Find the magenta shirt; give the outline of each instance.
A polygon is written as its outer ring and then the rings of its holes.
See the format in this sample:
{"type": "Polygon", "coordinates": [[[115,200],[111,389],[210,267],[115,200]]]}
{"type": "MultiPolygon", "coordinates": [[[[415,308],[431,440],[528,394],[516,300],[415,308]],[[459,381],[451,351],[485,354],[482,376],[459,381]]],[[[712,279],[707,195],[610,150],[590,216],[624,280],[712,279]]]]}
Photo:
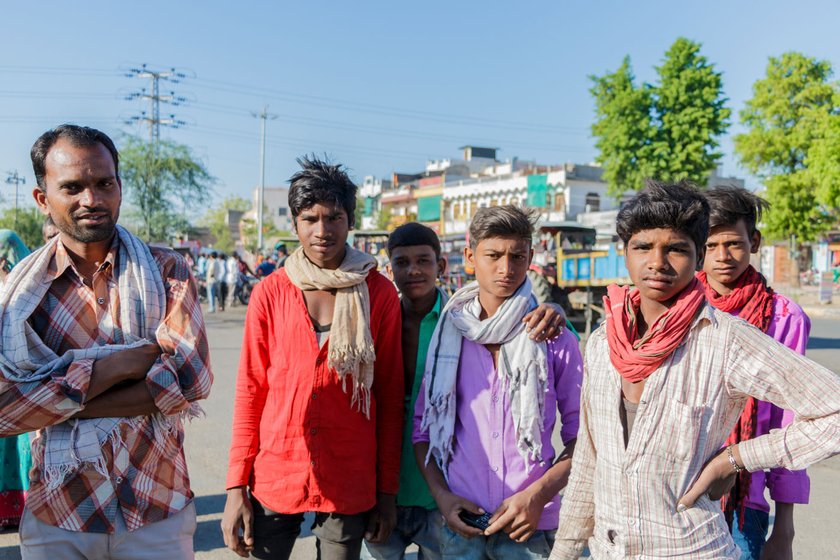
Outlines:
{"type": "MultiPolygon", "coordinates": [[[[551,467],[556,457],[551,438],[559,411],[562,422],[561,437],[565,445],[576,438],[583,366],[577,339],[567,329],[547,342],[548,390],[545,396],[545,416],[542,437],[542,461],[532,463],[531,472],[526,474],[526,465],[517,448],[507,389],[498,378],[490,352],[483,346],[466,339],[462,343],[457,382],[457,403],[454,450],[449,467],[449,487],[452,492],[473,502],[489,512],[494,512],[504,500],[535,482],[551,467]]],[[[557,529],[561,499],[559,494],[546,504],[538,525],[539,530],[557,529]]],[[[429,442],[428,433],[420,430],[425,403],[425,378],[415,405],[413,442],[429,442]]]]}
{"type": "MultiPolygon", "coordinates": [[[[810,480],[805,470],[793,471],[777,467],[768,472],[760,471],[752,473],[749,494],[745,506],[770,513],[770,507],[765,497],[765,488],[769,489],[771,499],[777,502],[807,504],[809,500],[810,480]]],[[[806,350],[810,329],[810,320],[800,306],[781,295],[775,293],[773,316],[767,334],[794,351],[804,355],[806,350]]],[[[757,401],[757,421],[755,437],[769,433],[771,430],[783,427],[791,423],[794,415],[791,411],[784,410],[768,402],[757,401]]]]}

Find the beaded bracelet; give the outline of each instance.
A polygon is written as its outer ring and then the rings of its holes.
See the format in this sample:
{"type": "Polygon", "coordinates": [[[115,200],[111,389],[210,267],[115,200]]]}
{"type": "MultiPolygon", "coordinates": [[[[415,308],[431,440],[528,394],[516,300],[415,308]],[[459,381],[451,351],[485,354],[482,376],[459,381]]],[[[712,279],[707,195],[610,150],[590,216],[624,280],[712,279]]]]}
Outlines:
{"type": "Polygon", "coordinates": [[[744,467],[739,466],[733,454],[732,449],[733,445],[731,445],[726,448],[728,459],[733,468],[736,473],[741,473],[744,469],[744,467]]]}

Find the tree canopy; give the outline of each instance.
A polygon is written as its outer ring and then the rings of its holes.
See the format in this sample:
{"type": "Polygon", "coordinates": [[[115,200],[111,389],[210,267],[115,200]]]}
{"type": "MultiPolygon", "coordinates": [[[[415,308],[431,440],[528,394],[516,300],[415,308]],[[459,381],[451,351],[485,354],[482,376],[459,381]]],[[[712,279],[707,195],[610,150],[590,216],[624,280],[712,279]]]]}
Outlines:
{"type": "Polygon", "coordinates": [[[765,231],[772,239],[795,235],[802,241],[814,240],[831,223],[840,199],[840,171],[836,168],[840,160],[840,110],[840,97],[837,84],[831,82],[832,70],[830,63],[795,52],[788,52],[779,57],[770,57],[765,76],[754,84],[752,97],[739,115],[746,132],[734,136],[735,149],[745,167],[762,179],[767,189],[766,196],[771,205],[766,217],[765,231]]]}
{"type": "Polygon", "coordinates": [[[130,214],[140,222],[139,233],[146,241],[168,241],[177,231],[187,228],[192,213],[206,203],[215,180],[201,161],[195,157],[188,146],[169,141],[160,141],[156,146],[135,137],[128,137],[120,152],[120,173],[123,183],[124,193],[131,205],[130,214]]]}
{"type": "Polygon", "coordinates": [[[17,223],[15,223],[15,208],[9,208],[3,209],[0,213],[0,229],[9,229],[15,231],[28,248],[32,250],[44,245],[42,229],[46,217],[35,207],[20,207],[17,211],[17,223]]]}
{"type": "Polygon", "coordinates": [[[719,150],[719,137],[726,132],[730,113],[723,92],[722,76],[700,51],[701,44],[684,38],[678,38],[665,54],[662,64],[656,67],[658,83],[636,85],[629,56],[625,58],[617,71],[600,76],[591,76],[593,86],[590,91],[595,101],[596,120],[591,129],[599,152],[597,159],[604,167],[604,176],[612,196],[618,197],[626,191],[641,189],[647,176],[665,180],[689,179],[701,185],[706,185],[710,173],[722,156],[719,150]]]}
{"type": "Polygon", "coordinates": [[[228,210],[231,210],[244,212],[250,209],[251,204],[248,200],[241,197],[234,196],[230,196],[225,199],[216,207],[207,211],[200,221],[201,223],[209,228],[210,232],[215,238],[214,248],[226,253],[233,252],[235,244],[230,232],[230,227],[227,221],[228,210]]]}

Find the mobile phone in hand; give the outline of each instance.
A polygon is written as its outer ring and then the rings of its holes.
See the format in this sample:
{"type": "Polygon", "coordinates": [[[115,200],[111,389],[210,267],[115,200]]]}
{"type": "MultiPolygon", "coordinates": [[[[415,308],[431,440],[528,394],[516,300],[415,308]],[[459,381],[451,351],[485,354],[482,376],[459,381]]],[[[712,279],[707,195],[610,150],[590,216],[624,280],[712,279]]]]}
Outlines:
{"type": "Polygon", "coordinates": [[[489,526],[489,521],[492,517],[492,513],[486,512],[483,514],[475,514],[463,509],[459,514],[459,518],[467,525],[482,530],[486,530],[489,526]]]}

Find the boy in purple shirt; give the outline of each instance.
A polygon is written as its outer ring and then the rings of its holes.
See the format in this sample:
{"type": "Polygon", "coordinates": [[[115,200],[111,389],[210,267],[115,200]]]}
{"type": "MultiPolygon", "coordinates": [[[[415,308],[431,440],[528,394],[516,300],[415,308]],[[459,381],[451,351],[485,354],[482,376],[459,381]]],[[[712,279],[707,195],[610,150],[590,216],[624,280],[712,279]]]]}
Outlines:
{"type": "Polygon", "coordinates": [[[502,558],[506,560],[548,558],[554,539],[560,504],[559,492],[568,479],[578,422],[582,361],[576,338],[567,330],[542,344],[531,340],[521,319],[536,306],[526,274],[533,254],[531,247],[534,217],[513,205],[478,210],[470,226],[470,245],[465,250],[465,259],[476,268],[476,281],[458,291],[446,305],[429,346],[422,386],[415,408],[413,439],[416,457],[445,523],[440,536],[441,557],[455,559],[502,558]],[[550,438],[559,412],[562,420],[561,436],[565,447],[557,457],[550,438]],[[481,515],[491,513],[486,530],[464,522],[468,514],[481,515]]]}
{"type": "MultiPolygon", "coordinates": [[[[706,196],[710,206],[710,234],[706,242],[704,269],[698,276],[704,285],[707,299],[717,308],[745,319],[782,344],[804,355],[810,330],[810,320],[798,305],[768,287],[765,278],[750,265],[750,255],[757,253],[761,242],[761,233],[755,226],[768,202],[742,188],[725,186],[707,191],[706,196]]],[[[741,560],[758,560],[766,547],[765,556],[776,558],[792,558],[793,522],[793,503],[808,504],[810,482],[805,470],[793,471],[777,467],[767,473],[763,471],[748,473],[737,480],[735,486],[724,499],[724,508],[735,540],[742,552],[741,560]],[[767,540],[770,507],[764,496],[765,487],[776,504],[776,510],[773,531],[767,540]]],[[[773,429],[784,427],[792,421],[793,414],[765,401],[751,400],[727,443],[736,443],[769,433],[773,429]]]]}

